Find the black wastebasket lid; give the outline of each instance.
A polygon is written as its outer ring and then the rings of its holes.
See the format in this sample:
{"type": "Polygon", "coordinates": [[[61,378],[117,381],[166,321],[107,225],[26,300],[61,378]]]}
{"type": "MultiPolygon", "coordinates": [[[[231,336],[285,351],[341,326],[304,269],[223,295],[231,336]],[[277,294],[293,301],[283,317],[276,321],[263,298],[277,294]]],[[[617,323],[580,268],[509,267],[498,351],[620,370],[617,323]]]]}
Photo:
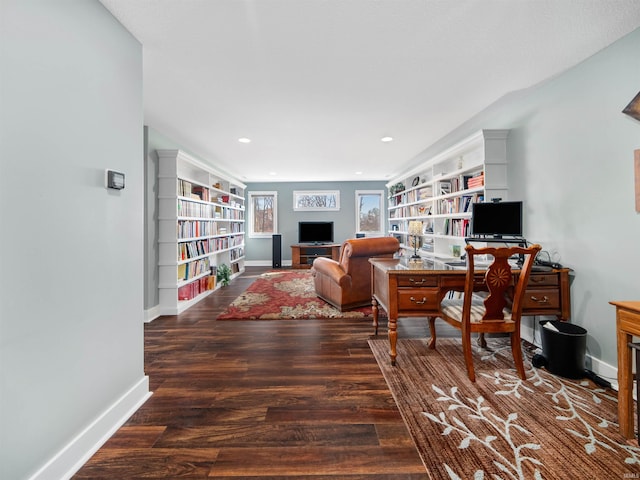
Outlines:
{"type": "Polygon", "coordinates": [[[567,322],[556,320],[541,320],[540,324],[546,331],[559,334],[570,335],[587,335],[587,330],[580,326],[567,322]],[[551,323],[559,331],[556,332],[543,326],[547,323],[551,323]]]}

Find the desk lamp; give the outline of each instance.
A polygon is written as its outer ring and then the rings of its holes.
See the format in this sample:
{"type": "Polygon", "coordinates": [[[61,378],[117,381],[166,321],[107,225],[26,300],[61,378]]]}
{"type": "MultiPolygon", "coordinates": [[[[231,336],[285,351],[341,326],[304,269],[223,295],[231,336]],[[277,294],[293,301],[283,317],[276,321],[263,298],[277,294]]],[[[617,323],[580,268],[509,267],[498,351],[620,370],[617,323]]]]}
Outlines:
{"type": "Polygon", "coordinates": [[[408,230],[408,234],[414,238],[414,253],[411,257],[412,261],[413,260],[422,258],[418,255],[417,256],[417,251],[418,237],[422,236],[423,232],[423,222],[416,220],[414,220],[409,222],[408,230]]]}

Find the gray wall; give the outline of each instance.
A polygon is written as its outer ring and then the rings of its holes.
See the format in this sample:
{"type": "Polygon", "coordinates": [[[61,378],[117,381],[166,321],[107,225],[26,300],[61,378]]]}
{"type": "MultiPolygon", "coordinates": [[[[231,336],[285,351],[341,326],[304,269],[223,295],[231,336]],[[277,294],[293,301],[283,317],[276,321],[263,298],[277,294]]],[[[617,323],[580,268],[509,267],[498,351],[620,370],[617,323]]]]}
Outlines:
{"type": "MultiPolygon", "coordinates": [[[[248,183],[246,192],[265,191],[278,191],[278,230],[282,237],[282,262],[291,262],[291,251],[290,246],[298,242],[298,221],[334,221],[334,239],[335,243],[341,243],[348,238],[354,238],[356,230],[355,195],[356,190],[381,190],[385,192],[385,182],[320,182],[280,183],[276,182],[260,183],[248,183]],[[340,190],[340,211],[293,211],[293,194],[294,190],[340,190]]],[[[246,263],[251,264],[271,264],[272,258],[272,238],[249,238],[247,234],[246,245],[246,263]]],[[[386,219],[386,193],[384,193],[382,217],[386,219]]],[[[383,221],[383,230],[388,226],[383,221]]]]}
{"type": "Polygon", "coordinates": [[[0,478],[15,480],[29,478],[50,460],[40,478],[62,478],[149,393],[143,363],[143,282],[142,46],[96,1],[74,0],[2,0],[0,27],[1,102],[0,213],[1,236],[0,279],[0,478]],[[105,168],[126,173],[126,189],[116,192],[105,189],[105,168]]]}
{"type": "MultiPolygon", "coordinates": [[[[634,209],[633,154],[640,146],[640,123],[620,112],[640,90],[640,30],[636,30],[608,48],[560,76],[534,88],[507,96],[457,129],[414,161],[419,161],[482,128],[511,128],[508,143],[510,198],[525,200],[525,234],[530,241],[539,242],[555,259],[574,270],[572,289],[572,321],[588,329],[587,353],[594,357],[592,368],[614,376],[617,365],[614,308],[607,303],[612,300],[631,300],[640,298],[639,265],[640,215],[634,209]]],[[[534,321],[530,319],[527,326],[531,335],[539,336],[539,331],[533,332],[534,321]]]]}

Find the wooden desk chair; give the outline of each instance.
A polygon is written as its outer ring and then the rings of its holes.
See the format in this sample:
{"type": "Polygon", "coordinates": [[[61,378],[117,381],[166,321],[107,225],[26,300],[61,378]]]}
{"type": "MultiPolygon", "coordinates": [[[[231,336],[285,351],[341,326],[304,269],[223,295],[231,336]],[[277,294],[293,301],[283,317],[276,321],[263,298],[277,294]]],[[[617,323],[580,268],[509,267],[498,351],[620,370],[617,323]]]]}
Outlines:
{"type": "MultiPolygon", "coordinates": [[[[471,244],[465,247],[467,258],[467,269],[463,300],[442,300],[441,305],[441,318],[462,332],[462,346],[469,379],[475,383],[475,376],[471,346],[471,333],[510,333],[511,347],[517,373],[521,379],[526,380],[524,369],[521,348],[520,325],[524,294],[535,257],[541,248],[538,244],[528,248],[518,247],[496,247],[474,248],[471,244]],[[491,255],[495,258],[487,269],[482,283],[478,284],[475,274],[475,258],[480,255],[491,255]],[[524,262],[519,272],[513,273],[507,259],[515,255],[524,255],[524,262]],[[473,291],[488,290],[488,296],[483,299],[474,296],[473,291]]],[[[432,339],[429,347],[435,348],[435,317],[430,317],[429,322],[432,339]]]]}

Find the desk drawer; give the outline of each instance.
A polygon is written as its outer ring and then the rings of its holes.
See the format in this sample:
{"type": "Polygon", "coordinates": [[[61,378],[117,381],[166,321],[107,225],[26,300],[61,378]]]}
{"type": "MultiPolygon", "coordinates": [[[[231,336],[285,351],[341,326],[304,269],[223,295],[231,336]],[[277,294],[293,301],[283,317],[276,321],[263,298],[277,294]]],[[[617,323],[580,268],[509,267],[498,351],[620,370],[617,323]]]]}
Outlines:
{"type": "Polygon", "coordinates": [[[554,286],[559,284],[559,276],[554,273],[531,273],[529,279],[528,285],[531,287],[539,285],[546,286],[554,286]]]}
{"type": "Polygon", "coordinates": [[[423,276],[419,275],[411,276],[398,276],[398,287],[435,287],[438,285],[438,281],[437,277],[433,276],[423,276]]]}
{"type": "Polygon", "coordinates": [[[398,290],[398,308],[400,312],[405,311],[438,311],[439,307],[438,299],[439,295],[439,288],[404,288],[398,290]]]}
{"type": "Polygon", "coordinates": [[[543,309],[554,310],[559,310],[560,306],[560,297],[558,289],[548,289],[542,288],[538,289],[534,288],[528,288],[525,292],[524,296],[523,309],[526,310],[539,310],[543,309]]]}
{"type": "Polygon", "coordinates": [[[619,307],[617,307],[618,325],[618,329],[626,332],[631,333],[636,336],[640,336],[640,315],[639,313],[623,310],[619,307]]]}

